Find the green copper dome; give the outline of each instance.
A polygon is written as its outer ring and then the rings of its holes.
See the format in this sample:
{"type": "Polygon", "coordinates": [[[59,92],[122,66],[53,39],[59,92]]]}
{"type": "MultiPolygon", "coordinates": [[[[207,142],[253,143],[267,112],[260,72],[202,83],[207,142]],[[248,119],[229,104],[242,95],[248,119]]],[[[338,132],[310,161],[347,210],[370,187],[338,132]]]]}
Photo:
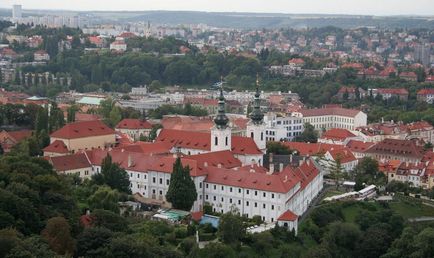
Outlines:
{"type": "Polygon", "coordinates": [[[218,113],[214,120],[215,123],[217,127],[222,129],[226,128],[229,120],[225,113],[225,99],[223,95],[223,89],[221,86],[220,90],[220,94],[218,104],[218,113]]]}

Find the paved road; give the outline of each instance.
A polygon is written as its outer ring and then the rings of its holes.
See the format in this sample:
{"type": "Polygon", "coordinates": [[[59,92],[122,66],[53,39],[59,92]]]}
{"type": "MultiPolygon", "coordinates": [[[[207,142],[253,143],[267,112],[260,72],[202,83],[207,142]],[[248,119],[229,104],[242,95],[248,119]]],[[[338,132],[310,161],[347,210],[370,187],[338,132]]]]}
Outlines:
{"type": "Polygon", "coordinates": [[[308,217],[312,210],[316,208],[318,203],[322,200],[327,192],[337,188],[334,186],[326,185],[325,184],[323,189],[317,197],[313,200],[308,208],[305,212],[300,218],[299,220],[299,224],[307,217],[308,217]]]}
{"type": "Polygon", "coordinates": [[[407,219],[411,222],[421,222],[430,221],[434,221],[434,217],[416,217],[418,218],[413,218],[407,219]]]}

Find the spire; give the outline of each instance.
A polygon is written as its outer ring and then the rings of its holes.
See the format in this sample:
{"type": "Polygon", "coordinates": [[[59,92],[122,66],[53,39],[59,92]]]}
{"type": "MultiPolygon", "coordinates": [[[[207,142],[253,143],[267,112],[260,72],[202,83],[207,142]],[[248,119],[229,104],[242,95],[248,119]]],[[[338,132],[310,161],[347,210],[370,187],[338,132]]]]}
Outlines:
{"type": "Polygon", "coordinates": [[[251,112],[250,117],[253,123],[256,124],[260,124],[263,122],[263,118],[264,116],[260,109],[260,104],[261,100],[260,100],[259,81],[259,75],[257,75],[256,86],[256,92],[255,94],[253,111],[251,112]]]}
{"type": "Polygon", "coordinates": [[[223,129],[227,127],[228,122],[228,118],[225,113],[225,99],[223,93],[223,79],[221,76],[220,89],[220,95],[218,101],[218,113],[214,120],[215,124],[216,124],[217,128],[223,129]]]}

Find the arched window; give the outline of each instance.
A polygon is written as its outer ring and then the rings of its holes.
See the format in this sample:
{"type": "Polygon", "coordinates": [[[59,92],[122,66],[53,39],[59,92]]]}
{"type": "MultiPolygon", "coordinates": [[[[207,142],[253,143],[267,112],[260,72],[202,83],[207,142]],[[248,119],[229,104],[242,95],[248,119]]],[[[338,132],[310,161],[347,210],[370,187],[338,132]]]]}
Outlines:
{"type": "Polygon", "coordinates": [[[263,132],[261,132],[261,141],[263,141],[263,132]]]}
{"type": "Polygon", "coordinates": [[[215,137],[215,144],[217,147],[218,143],[218,137],[215,137]]]}
{"type": "Polygon", "coordinates": [[[225,141],[225,145],[228,146],[228,137],[226,135],[225,141]]]}
{"type": "Polygon", "coordinates": [[[255,133],[251,132],[251,138],[254,138],[254,134],[255,133]]]}

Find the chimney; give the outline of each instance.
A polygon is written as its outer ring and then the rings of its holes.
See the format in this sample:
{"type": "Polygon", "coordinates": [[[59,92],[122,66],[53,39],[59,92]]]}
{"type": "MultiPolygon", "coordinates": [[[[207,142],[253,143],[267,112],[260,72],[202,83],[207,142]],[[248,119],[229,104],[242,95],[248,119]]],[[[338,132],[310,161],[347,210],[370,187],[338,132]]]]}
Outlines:
{"type": "Polygon", "coordinates": [[[208,167],[208,162],[204,162],[204,167],[208,167]]]}
{"type": "Polygon", "coordinates": [[[269,166],[269,174],[273,174],[274,172],[274,163],[270,163],[269,166]]]}
{"type": "Polygon", "coordinates": [[[217,166],[218,168],[222,168],[222,164],[220,162],[217,166]]]}
{"type": "Polygon", "coordinates": [[[304,163],[304,159],[305,158],[299,160],[299,166],[300,166],[304,163]]]}
{"type": "Polygon", "coordinates": [[[121,152],[123,153],[125,151],[122,147],[121,152]]]}
{"type": "Polygon", "coordinates": [[[280,173],[283,169],[283,163],[279,163],[279,171],[280,173]]]}
{"type": "Polygon", "coordinates": [[[286,175],[285,174],[284,182],[287,182],[288,180],[288,176],[286,175]]]}
{"type": "Polygon", "coordinates": [[[128,167],[131,167],[133,164],[133,160],[131,154],[129,154],[128,157],[128,167]]]}
{"type": "Polygon", "coordinates": [[[291,153],[289,158],[290,164],[292,164],[293,160],[293,156],[291,153]]]}
{"type": "Polygon", "coordinates": [[[310,159],[307,159],[306,162],[306,163],[309,167],[310,163],[310,159]]]}

